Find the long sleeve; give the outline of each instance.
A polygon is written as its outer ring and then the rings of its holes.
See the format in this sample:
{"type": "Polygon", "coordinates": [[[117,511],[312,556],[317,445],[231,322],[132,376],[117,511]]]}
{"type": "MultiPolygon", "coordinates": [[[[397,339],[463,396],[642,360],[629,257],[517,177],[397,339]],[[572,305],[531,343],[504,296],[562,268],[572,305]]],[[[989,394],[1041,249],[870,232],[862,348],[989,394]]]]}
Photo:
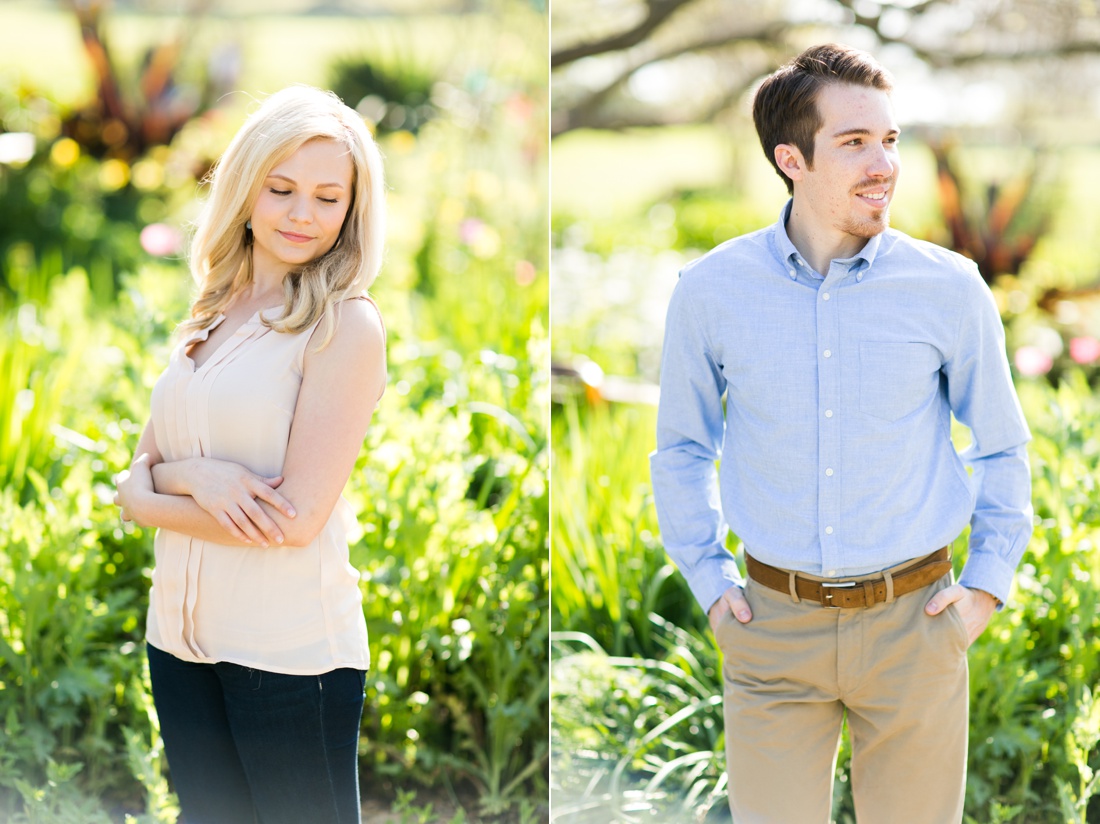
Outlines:
{"type": "Polygon", "coordinates": [[[729,529],[722,514],[715,461],[720,458],[725,423],[722,400],[726,382],[708,344],[705,325],[693,308],[689,281],[681,279],[674,291],[667,315],[661,373],[661,389],[657,428],[657,448],[650,456],[651,475],[659,524],[665,549],[678,567],[705,612],[731,584],[741,584],[741,577],[733,558],[723,545],[729,529]]]}
{"type": "Polygon", "coordinates": [[[943,367],[948,381],[949,403],[956,417],[970,428],[974,441],[960,456],[972,469],[971,483],[975,498],[967,563],[959,580],[963,585],[987,591],[1004,603],[1007,599],[1014,573],[1031,536],[1033,512],[1030,499],[1030,474],[1025,444],[1031,438],[1012,383],[1005,352],[1003,328],[991,294],[974,272],[973,298],[962,315],[955,351],[943,367]]]}

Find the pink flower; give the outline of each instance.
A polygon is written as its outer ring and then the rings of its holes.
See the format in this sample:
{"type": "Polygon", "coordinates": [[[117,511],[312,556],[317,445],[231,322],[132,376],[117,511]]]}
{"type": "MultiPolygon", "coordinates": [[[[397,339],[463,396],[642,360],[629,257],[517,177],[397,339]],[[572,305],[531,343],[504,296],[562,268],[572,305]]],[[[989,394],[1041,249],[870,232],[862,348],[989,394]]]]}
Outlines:
{"type": "Polygon", "coordinates": [[[164,257],[178,253],[182,242],[182,238],[179,231],[172,227],[162,223],[156,223],[145,226],[140,233],[140,242],[143,249],[150,255],[164,257]]]}
{"type": "Polygon", "coordinates": [[[1089,336],[1072,338],[1069,346],[1070,356],[1076,363],[1084,365],[1091,364],[1100,359],[1100,340],[1094,337],[1089,336]]]}
{"type": "Polygon", "coordinates": [[[484,222],[476,218],[467,218],[460,223],[458,230],[459,237],[462,243],[468,246],[474,245],[480,238],[485,228],[484,222]]]}
{"type": "Polygon", "coordinates": [[[1043,375],[1050,371],[1053,364],[1052,357],[1035,346],[1024,346],[1017,349],[1014,358],[1014,363],[1018,372],[1022,375],[1030,377],[1043,375]]]}
{"type": "Polygon", "coordinates": [[[514,271],[516,282],[522,286],[529,286],[535,281],[537,274],[534,264],[526,260],[520,260],[516,262],[514,271]]]}

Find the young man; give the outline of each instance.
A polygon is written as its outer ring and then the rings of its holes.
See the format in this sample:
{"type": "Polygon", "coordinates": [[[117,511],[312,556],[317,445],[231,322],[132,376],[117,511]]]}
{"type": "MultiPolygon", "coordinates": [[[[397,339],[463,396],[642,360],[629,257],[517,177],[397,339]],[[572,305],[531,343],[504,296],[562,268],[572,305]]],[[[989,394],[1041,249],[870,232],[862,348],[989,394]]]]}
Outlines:
{"type": "Polygon", "coordinates": [[[1030,481],[1025,445],[1030,437],[1012,385],[997,307],[971,260],[888,228],[888,213],[900,168],[889,76],[867,53],[829,44],[809,49],[765,81],[754,100],[754,119],[764,149],[792,195],[775,225],[728,242],[684,268],[670,303],[663,357],[657,443],[650,465],[663,541],[707,614],[724,658],[724,699],[731,812],[737,824],[828,823],[837,746],[845,711],[852,741],[852,788],[859,824],[944,824],[962,821],[966,764],[968,697],[966,652],[1007,594],[1031,532],[1030,481]],[[953,583],[947,547],[970,522],[969,554],[958,584],[953,583]],[[972,430],[972,444],[959,456],[950,438],[952,413],[972,430]],[[745,545],[747,580],[724,545],[729,527],[745,545]]]}

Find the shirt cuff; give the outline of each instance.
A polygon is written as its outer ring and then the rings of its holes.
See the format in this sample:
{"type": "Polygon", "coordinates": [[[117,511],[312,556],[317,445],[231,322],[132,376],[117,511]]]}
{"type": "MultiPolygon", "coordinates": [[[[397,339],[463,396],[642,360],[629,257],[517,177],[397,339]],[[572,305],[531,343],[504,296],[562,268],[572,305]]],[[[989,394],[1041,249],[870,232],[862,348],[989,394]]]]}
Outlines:
{"type": "Polygon", "coordinates": [[[970,552],[958,582],[968,588],[982,590],[990,594],[999,601],[997,609],[1002,609],[1008,598],[1015,572],[1014,567],[1009,566],[999,555],[988,551],[970,552]]]}
{"type": "Polygon", "coordinates": [[[710,609],[731,585],[743,586],[744,580],[733,557],[726,553],[726,557],[709,558],[695,567],[690,576],[685,575],[689,587],[706,615],[710,609]]]}

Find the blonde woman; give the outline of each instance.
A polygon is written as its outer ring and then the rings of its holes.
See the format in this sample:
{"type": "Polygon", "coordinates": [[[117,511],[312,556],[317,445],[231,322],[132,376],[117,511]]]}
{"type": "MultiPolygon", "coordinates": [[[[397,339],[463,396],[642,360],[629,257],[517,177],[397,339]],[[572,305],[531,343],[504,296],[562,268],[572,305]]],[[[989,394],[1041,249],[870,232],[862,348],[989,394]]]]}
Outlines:
{"type": "Polygon", "coordinates": [[[380,314],[366,293],[380,266],[384,228],[382,159],[360,117],[328,92],[296,86],[273,95],[247,120],[212,173],[209,198],[194,235],[190,264],[200,289],[168,366],[153,388],[151,416],[130,469],[119,476],[117,500],[123,518],[157,530],[147,633],[151,683],[172,779],[187,823],[359,822],[357,747],[369,653],[357,573],[349,563],[346,535],[350,508],[341,497],[385,382],[385,340],[380,314]]]}

